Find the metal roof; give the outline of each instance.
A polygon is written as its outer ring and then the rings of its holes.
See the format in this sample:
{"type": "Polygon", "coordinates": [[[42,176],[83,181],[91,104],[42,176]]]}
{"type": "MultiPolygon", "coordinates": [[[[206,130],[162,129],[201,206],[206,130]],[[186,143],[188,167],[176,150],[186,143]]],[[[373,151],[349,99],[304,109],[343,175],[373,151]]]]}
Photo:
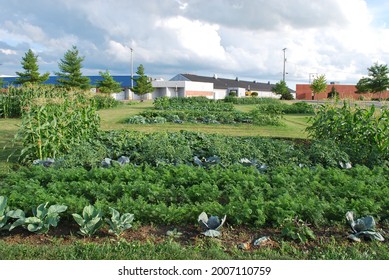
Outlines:
{"type": "MultiPolygon", "coordinates": [[[[179,74],[170,80],[182,80],[198,82],[213,83],[215,89],[239,88],[245,88],[246,90],[257,91],[262,91],[270,92],[275,85],[269,82],[267,83],[263,83],[255,81],[247,81],[236,79],[230,79],[215,77],[200,76],[192,74],[179,74]]],[[[290,89],[289,88],[290,92],[295,92],[290,89]]]]}

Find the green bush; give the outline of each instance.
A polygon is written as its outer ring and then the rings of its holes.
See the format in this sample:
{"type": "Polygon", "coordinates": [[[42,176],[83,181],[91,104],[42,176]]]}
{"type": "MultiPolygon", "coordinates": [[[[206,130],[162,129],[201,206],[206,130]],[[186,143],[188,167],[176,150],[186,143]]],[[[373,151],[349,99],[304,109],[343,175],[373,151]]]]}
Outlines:
{"type": "Polygon", "coordinates": [[[120,101],[115,100],[111,95],[107,94],[95,94],[93,97],[95,101],[96,107],[97,110],[113,108],[117,107],[120,103],[120,101]]]}
{"type": "Polygon", "coordinates": [[[314,112],[314,108],[312,105],[305,102],[297,102],[290,105],[288,105],[283,108],[283,112],[286,114],[313,114],[314,112]]]}

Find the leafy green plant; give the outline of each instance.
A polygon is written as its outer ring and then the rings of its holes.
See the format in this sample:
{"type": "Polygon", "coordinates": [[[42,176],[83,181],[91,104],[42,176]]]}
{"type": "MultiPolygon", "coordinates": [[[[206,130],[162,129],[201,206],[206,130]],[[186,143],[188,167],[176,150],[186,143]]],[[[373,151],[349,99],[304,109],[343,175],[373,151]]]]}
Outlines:
{"type": "Polygon", "coordinates": [[[100,209],[96,209],[94,206],[90,205],[84,207],[82,214],[82,216],[78,214],[72,214],[72,215],[74,219],[80,227],[80,229],[79,233],[84,236],[91,236],[95,234],[97,230],[101,228],[103,226],[103,222],[102,213],[100,209]]]}
{"type": "Polygon", "coordinates": [[[116,210],[115,209],[110,207],[109,209],[110,209],[112,215],[110,219],[106,218],[105,220],[109,225],[109,232],[119,236],[126,230],[132,227],[132,223],[134,219],[134,215],[129,213],[127,213],[120,215],[120,213],[116,210]]]}
{"type": "Polygon", "coordinates": [[[308,224],[301,220],[302,219],[294,218],[295,219],[289,218],[285,219],[283,224],[282,227],[281,235],[288,238],[295,240],[297,240],[302,243],[305,243],[310,240],[315,240],[316,238],[314,232],[310,229],[308,224]]]}
{"type": "Polygon", "coordinates": [[[7,198],[3,196],[0,196],[0,230],[8,230],[10,231],[21,224],[20,221],[24,219],[25,216],[23,211],[19,209],[15,210],[10,210],[8,206],[7,205],[7,198]],[[12,220],[14,220],[13,224],[12,220]]]}
{"type": "Polygon", "coordinates": [[[47,233],[50,227],[51,226],[56,227],[60,219],[59,213],[66,212],[67,206],[63,205],[52,205],[47,208],[48,202],[39,205],[36,209],[34,208],[32,209],[33,217],[28,217],[24,219],[24,225],[30,232],[43,233],[47,233]]]}
{"type": "Polygon", "coordinates": [[[179,229],[175,228],[171,230],[168,230],[166,233],[166,235],[169,237],[173,239],[178,238],[182,236],[182,232],[181,232],[177,230],[179,229]]]}

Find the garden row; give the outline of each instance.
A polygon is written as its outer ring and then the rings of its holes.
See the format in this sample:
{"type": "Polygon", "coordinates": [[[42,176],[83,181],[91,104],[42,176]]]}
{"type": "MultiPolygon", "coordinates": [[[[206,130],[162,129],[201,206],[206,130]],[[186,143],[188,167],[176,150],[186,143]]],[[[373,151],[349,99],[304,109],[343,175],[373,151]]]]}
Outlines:
{"type": "Polygon", "coordinates": [[[100,166],[101,161],[105,158],[116,160],[122,156],[127,157],[132,164],[148,164],[153,166],[186,164],[208,166],[214,164],[218,164],[222,166],[227,166],[238,164],[253,166],[257,168],[271,168],[288,164],[313,167],[319,165],[327,167],[338,167],[349,162],[349,157],[332,141],[299,141],[253,137],[238,137],[183,131],[169,133],[165,132],[145,133],[133,131],[107,131],[96,134],[93,140],[86,141],[69,149],[68,153],[57,159],[55,165],[59,167],[69,167],[80,166],[88,169],[92,167],[100,166]]]}
{"type": "Polygon", "coordinates": [[[76,99],[81,98],[88,101],[96,110],[101,109],[117,107],[120,101],[117,101],[107,94],[92,94],[89,92],[78,89],[68,90],[64,88],[56,87],[50,85],[30,86],[26,86],[19,87],[8,87],[7,89],[3,89],[0,93],[0,118],[20,118],[26,110],[31,106],[31,102],[52,103],[58,104],[68,102],[72,102],[76,99]]]}
{"type": "MultiPolygon", "coordinates": [[[[25,212],[20,209],[11,209],[7,204],[8,200],[5,196],[0,196],[0,230],[6,230],[11,231],[21,226],[27,229],[28,231],[40,234],[49,232],[50,227],[56,227],[60,219],[60,214],[66,211],[68,207],[65,205],[61,205],[55,204],[48,206],[48,202],[41,204],[35,208],[32,208],[32,216],[26,217],[25,212]]],[[[83,207],[82,216],[76,213],[71,214],[80,228],[79,234],[86,236],[90,236],[96,233],[96,231],[104,226],[104,221],[108,223],[109,227],[109,232],[119,236],[127,229],[132,227],[131,223],[134,219],[134,215],[129,213],[121,214],[113,208],[109,208],[111,212],[111,218],[103,218],[103,214],[101,210],[91,205],[83,207]]]]}
{"type": "Polygon", "coordinates": [[[126,123],[135,124],[158,123],[171,122],[175,123],[190,122],[190,123],[223,124],[248,123],[262,126],[269,125],[280,126],[283,113],[297,113],[312,114],[314,111],[311,105],[304,103],[295,103],[291,105],[283,103],[278,100],[268,98],[262,99],[256,99],[258,106],[253,110],[249,112],[243,112],[235,110],[232,103],[221,100],[211,100],[204,97],[199,97],[187,98],[177,97],[173,98],[161,97],[154,100],[154,110],[147,110],[136,116],[130,117],[126,123]]]}
{"type": "MultiPolygon", "coordinates": [[[[387,185],[389,177],[389,169],[381,167],[370,168],[359,166],[345,170],[334,168],[302,168],[292,165],[278,167],[261,174],[257,169],[234,165],[226,168],[215,166],[207,169],[185,165],[152,167],[148,165],[137,166],[125,165],[125,166],[105,169],[100,167],[89,170],[82,168],[59,169],[38,167],[24,168],[3,177],[0,184],[0,195],[8,197],[10,204],[25,211],[45,200],[51,204],[62,204],[68,206],[69,213],[80,213],[86,205],[91,204],[105,212],[111,207],[122,213],[131,212],[141,224],[188,225],[195,223],[199,213],[204,212],[220,216],[228,215],[227,223],[234,226],[242,225],[253,227],[272,226],[279,227],[287,220],[298,218],[316,226],[330,226],[336,223],[344,222],[345,212],[354,211],[358,216],[372,215],[383,223],[387,223],[389,218],[389,189],[387,185]]],[[[65,219],[72,219],[68,214],[65,219]]]]}

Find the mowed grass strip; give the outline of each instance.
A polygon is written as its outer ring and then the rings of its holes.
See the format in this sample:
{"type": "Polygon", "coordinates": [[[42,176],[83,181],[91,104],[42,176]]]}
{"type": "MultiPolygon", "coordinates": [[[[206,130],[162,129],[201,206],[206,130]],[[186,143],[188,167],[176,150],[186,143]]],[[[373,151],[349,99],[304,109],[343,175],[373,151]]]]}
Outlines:
{"type": "MultiPolygon", "coordinates": [[[[117,108],[98,111],[101,118],[101,128],[104,130],[132,130],[144,132],[154,132],[158,131],[173,132],[183,130],[207,133],[216,133],[231,136],[257,136],[281,138],[307,138],[308,136],[305,130],[308,124],[308,115],[285,115],[283,120],[284,126],[259,126],[248,124],[227,125],[207,124],[195,124],[191,123],[175,124],[171,123],[159,124],[126,124],[125,121],[128,117],[136,115],[147,109],[153,109],[152,100],[129,105],[125,103],[117,108]]],[[[235,105],[237,110],[247,112],[255,108],[255,105],[235,105]]]]}

